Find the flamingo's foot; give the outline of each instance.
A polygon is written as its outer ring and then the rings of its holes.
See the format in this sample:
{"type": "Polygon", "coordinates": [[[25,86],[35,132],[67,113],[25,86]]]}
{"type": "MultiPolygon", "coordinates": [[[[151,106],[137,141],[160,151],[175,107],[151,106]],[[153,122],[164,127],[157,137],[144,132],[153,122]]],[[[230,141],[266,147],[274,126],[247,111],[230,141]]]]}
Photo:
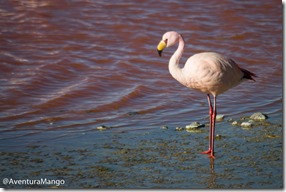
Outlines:
{"type": "Polygon", "coordinates": [[[201,154],[209,154],[209,158],[210,158],[214,159],[215,158],[214,153],[211,148],[210,150],[209,148],[209,150],[201,152],[201,154]]]}
{"type": "Polygon", "coordinates": [[[210,148],[209,150],[201,152],[201,154],[211,154],[212,150],[210,148]]]}

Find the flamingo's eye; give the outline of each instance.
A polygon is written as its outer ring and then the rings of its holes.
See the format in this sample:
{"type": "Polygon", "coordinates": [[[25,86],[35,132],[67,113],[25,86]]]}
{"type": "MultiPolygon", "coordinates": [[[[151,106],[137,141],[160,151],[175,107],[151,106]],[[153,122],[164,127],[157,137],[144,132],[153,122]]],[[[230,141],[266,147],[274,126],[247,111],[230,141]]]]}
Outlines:
{"type": "Polygon", "coordinates": [[[167,46],[168,39],[165,39],[164,41],[167,46]]]}

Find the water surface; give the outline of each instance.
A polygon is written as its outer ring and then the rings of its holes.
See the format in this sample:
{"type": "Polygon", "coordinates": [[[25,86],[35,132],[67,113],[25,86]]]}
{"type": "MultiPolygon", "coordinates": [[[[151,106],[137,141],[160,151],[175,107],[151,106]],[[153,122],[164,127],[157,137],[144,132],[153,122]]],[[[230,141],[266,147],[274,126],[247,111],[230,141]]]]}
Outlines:
{"type": "MultiPolygon", "coordinates": [[[[242,67],[254,72],[258,77],[255,82],[246,82],[218,97],[218,113],[224,114],[229,118],[238,119],[258,111],[268,114],[270,122],[282,124],[282,7],[280,1],[213,1],[206,3],[200,0],[186,1],[97,1],[79,0],[58,2],[50,0],[35,1],[31,0],[21,1],[14,0],[0,2],[0,61],[0,95],[1,112],[0,117],[0,147],[2,152],[12,152],[27,151],[27,146],[42,145],[53,147],[61,143],[70,147],[80,145],[84,141],[95,146],[105,136],[107,140],[113,135],[129,138],[133,134],[140,134],[152,131],[156,133],[161,126],[167,125],[173,129],[177,126],[184,126],[193,121],[207,122],[208,111],[207,100],[204,94],[183,87],[171,77],[168,71],[167,63],[175,48],[166,49],[161,58],[157,54],[156,47],[165,31],[174,30],[180,32],[185,38],[185,52],[181,60],[182,64],[193,54],[205,51],[215,51],[232,58],[242,67]],[[113,127],[103,133],[95,128],[102,125],[113,127]]],[[[216,129],[219,134],[232,135],[232,129],[223,124],[216,129]]],[[[189,148],[207,147],[207,140],[200,146],[195,144],[189,148]]],[[[203,139],[207,134],[207,128],[205,133],[197,136],[203,139]]],[[[274,134],[282,134],[278,128],[274,134]]],[[[194,136],[188,135],[190,142],[194,136]]],[[[197,187],[191,184],[187,188],[197,187]]],[[[170,136],[165,135],[166,142],[170,136]]],[[[135,185],[123,187],[137,187],[135,185]]],[[[254,130],[253,137],[257,136],[254,130]]],[[[267,145],[263,150],[268,150],[267,145]]]]}

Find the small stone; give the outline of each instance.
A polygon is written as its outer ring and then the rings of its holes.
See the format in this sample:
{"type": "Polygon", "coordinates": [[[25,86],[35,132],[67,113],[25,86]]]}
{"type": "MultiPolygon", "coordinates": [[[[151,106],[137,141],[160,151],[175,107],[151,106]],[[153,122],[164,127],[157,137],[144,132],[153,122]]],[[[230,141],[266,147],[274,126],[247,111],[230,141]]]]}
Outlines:
{"type": "Polygon", "coordinates": [[[183,131],[185,129],[182,127],[176,127],[175,130],[178,131],[183,131]]]}
{"type": "Polygon", "coordinates": [[[193,133],[202,133],[203,131],[202,130],[198,128],[193,128],[195,129],[186,129],[186,132],[193,133]]]}
{"type": "Polygon", "coordinates": [[[241,127],[248,128],[252,127],[254,125],[250,122],[242,122],[241,125],[241,127]]]}
{"type": "Polygon", "coordinates": [[[217,139],[220,140],[224,137],[222,135],[218,134],[214,137],[217,139]]]}
{"type": "Polygon", "coordinates": [[[262,121],[267,119],[267,116],[264,114],[260,112],[259,112],[252,114],[250,117],[250,119],[255,120],[262,121]]]}
{"type": "Polygon", "coordinates": [[[216,121],[222,121],[223,120],[225,116],[220,114],[216,116],[216,121]]]}
{"type": "Polygon", "coordinates": [[[273,139],[274,138],[279,138],[279,136],[277,135],[271,134],[267,134],[266,137],[269,138],[273,139]]]}
{"type": "Polygon", "coordinates": [[[206,126],[203,124],[198,123],[200,122],[193,122],[190,124],[185,126],[187,127],[184,128],[189,129],[195,129],[206,126]]]}
{"type": "Polygon", "coordinates": [[[232,124],[234,126],[236,126],[240,124],[236,121],[233,121],[232,124]]]}
{"type": "Polygon", "coordinates": [[[198,132],[202,132],[200,128],[206,126],[203,124],[201,124],[197,122],[193,122],[189,125],[185,125],[187,126],[185,127],[187,132],[197,133],[198,132]]]}
{"type": "Polygon", "coordinates": [[[251,123],[255,123],[255,121],[251,119],[247,122],[251,123]]]}
{"type": "Polygon", "coordinates": [[[168,126],[164,125],[164,126],[159,127],[162,129],[168,129],[168,126]]]}
{"type": "Polygon", "coordinates": [[[95,129],[100,130],[102,130],[100,131],[108,129],[108,127],[104,125],[100,126],[99,126],[95,129]]]}

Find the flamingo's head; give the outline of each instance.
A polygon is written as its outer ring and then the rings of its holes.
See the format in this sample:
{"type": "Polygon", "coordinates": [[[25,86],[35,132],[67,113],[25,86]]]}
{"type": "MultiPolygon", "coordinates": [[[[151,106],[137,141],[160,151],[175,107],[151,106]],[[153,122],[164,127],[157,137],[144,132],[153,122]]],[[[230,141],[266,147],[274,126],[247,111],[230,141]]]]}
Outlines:
{"type": "Polygon", "coordinates": [[[159,43],[157,47],[157,50],[160,57],[162,55],[162,51],[167,47],[169,47],[175,44],[179,41],[180,34],[174,31],[168,31],[170,32],[166,32],[162,37],[162,39],[159,43]]]}

